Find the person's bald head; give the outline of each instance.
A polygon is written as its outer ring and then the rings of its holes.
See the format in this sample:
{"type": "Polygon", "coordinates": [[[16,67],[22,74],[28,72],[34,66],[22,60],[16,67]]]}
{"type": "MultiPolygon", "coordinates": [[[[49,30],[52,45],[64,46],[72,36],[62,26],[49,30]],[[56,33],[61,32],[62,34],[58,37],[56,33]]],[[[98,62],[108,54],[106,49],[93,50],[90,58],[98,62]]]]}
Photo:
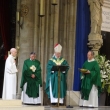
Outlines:
{"type": "Polygon", "coordinates": [[[18,56],[17,55],[17,50],[15,48],[11,48],[10,51],[11,55],[14,57],[18,56]]]}

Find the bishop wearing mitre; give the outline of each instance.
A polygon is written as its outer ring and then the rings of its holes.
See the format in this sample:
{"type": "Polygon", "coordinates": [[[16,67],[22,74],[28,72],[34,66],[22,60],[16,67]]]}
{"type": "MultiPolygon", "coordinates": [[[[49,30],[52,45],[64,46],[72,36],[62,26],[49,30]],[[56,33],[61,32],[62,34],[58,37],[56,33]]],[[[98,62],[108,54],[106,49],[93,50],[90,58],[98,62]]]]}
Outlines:
{"type": "MultiPolygon", "coordinates": [[[[68,66],[68,64],[66,60],[61,56],[62,46],[60,44],[56,44],[54,48],[54,55],[50,59],[47,64],[47,72],[46,76],[47,74],[46,79],[46,86],[45,90],[47,95],[48,95],[48,99],[49,98],[51,103],[53,104],[57,104],[58,102],[58,73],[57,71],[53,71],[51,70],[53,66],[59,65],[63,65],[68,66]]],[[[69,69],[68,67],[67,70],[60,73],[60,79],[61,77],[60,84],[60,98],[59,103],[62,104],[63,104],[64,100],[64,97],[66,96],[67,86],[67,81],[66,83],[68,70],[69,69]]]]}

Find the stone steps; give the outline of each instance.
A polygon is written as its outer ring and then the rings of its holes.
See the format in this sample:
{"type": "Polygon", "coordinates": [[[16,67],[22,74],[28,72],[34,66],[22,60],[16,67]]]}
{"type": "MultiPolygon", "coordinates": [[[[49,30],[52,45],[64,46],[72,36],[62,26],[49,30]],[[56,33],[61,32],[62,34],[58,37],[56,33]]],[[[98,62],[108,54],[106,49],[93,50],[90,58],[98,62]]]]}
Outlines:
{"type": "Polygon", "coordinates": [[[34,106],[30,105],[22,105],[22,101],[20,100],[0,100],[0,110],[44,110],[44,107],[43,106],[39,106],[33,105],[34,106]]]}
{"type": "Polygon", "coordinates": [[[44,110],[44,107],[42,106],[8,106],[4,107],[0,107],[0,110],[44,110]]]}
{"type": "Polygon", "coordinates": [[[9,106],[21,106],[22,105],[22,101],[20,100],[0,100],[0,107],[9,106]]]}
{"type": "Polygon", "coordinates": [[[74,91],[70,91],[70,94],[69,91],[67,91],[67,95],[66,102],[67,105],[78,106],[79,105],[80,93],[81,92],[74,91]]]}

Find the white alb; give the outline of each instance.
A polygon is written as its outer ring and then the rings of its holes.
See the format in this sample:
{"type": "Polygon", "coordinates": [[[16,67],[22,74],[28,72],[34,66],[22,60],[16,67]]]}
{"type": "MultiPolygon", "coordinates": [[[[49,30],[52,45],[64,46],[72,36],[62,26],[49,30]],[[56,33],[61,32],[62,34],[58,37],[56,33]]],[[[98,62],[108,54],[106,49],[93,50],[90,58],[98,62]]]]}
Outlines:
{"type": "Polygon", "coordinates": [[[4,78],[3,88],[2,99],[5,100],[11,100],[16,98],[16,74],[18,71],[16,67],[15,60],[13,56],[12,55],[8,55],[10,56],[6,59],[5,67],[4,78]]]}

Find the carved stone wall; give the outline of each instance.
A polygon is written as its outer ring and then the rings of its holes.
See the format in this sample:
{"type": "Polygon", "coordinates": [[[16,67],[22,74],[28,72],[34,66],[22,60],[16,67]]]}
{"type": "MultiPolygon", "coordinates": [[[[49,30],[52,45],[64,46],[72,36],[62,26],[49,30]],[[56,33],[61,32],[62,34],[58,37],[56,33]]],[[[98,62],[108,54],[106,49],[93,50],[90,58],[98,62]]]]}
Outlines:
{"type": "Polygon", "coordinates": [[[91,19],[91,31],[88,37],[88,41],[89,41],[88,45],[95,53],[95,55],[97,55],[99,50],[101,47],[103,43],[102,37],[101,34],[101,30],[102,16],[102,7],[101,7],[103,4],[103,0],[94,0],[96,1],[92,0],[88,0],[88,3],[90,7],[91,19]]]}
{"type": "Polygon", "coordinates": [[[73,83],[74,62],[75,42],[75,37],[76,17],[76,4],[77,0],[57,0],[57,5],[52,5],[51,2],[53,0],[44,0],[44,15],[46,16],[40,17],[39,15],[40,9],[39,4],[40,6],[40,0],[30,0],[22,0],[20,1],[18,0],[18,10],[20,10],[20,6],[21,4],[25,4],[29,9],[28,15],[24,16],[24,22],[22,30],[21,27],[19,30],[19,25],[17,25],[16,43],[17,44],[15,45],[20,47],[18,57],[18,66],[19,70],[18,77],[18,96],[21,92],[20,87],[20,85],[22,70],[23,63],[25,59],[29,58],[29,55],[31,51],[35,51],[36,53],[36,57],[41,63],[42,71],[42,75],[43,83],[45,83],[46,73],[46,65],[48,60],[52,57],[54,50],[54,46],[56,43],[60,43],[63,47],[62,55],[68,62],[70,66],[70,69],[68,73],[68,80],[67,78],[68,84],[68,88],[72,89],[73,83]]]}

